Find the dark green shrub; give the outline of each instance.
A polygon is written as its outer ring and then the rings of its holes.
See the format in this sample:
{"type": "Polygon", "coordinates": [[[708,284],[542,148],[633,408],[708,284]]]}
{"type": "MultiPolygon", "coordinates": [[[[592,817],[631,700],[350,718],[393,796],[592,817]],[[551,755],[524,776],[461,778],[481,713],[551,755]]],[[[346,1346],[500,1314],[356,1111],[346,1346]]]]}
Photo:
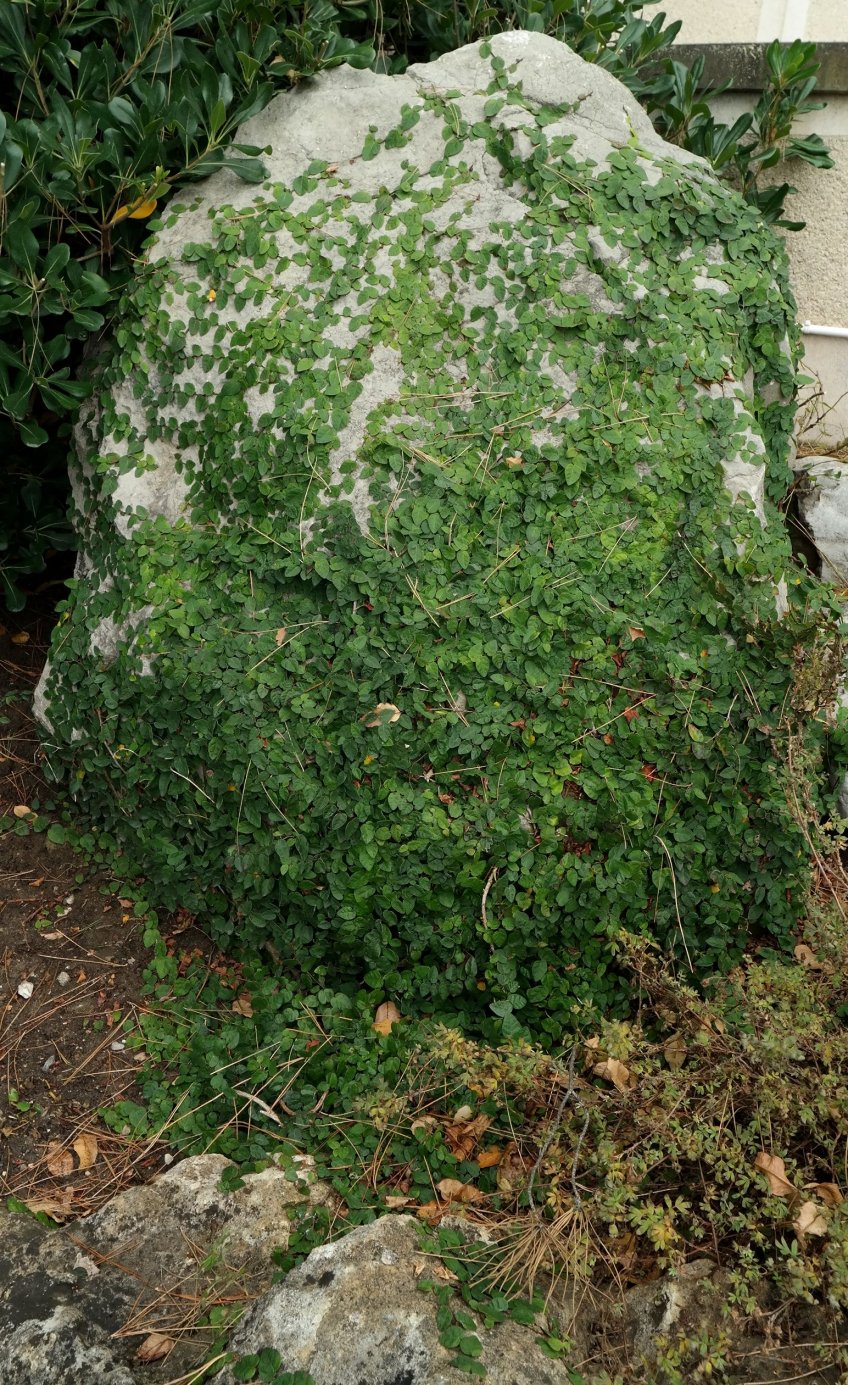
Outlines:
{"type": "Polygon", "coordinates": [[[48,550],[73,544],[70,528],[60,519],[68,426],[88,388],[76,372],[84,339],[110,321],[146,232],[145,219],[174,187],[205,176],[225,161],[244,178],[258,178],[260,151],[231,148],[236,127],[281,87],[340,60],[397,71],[410,59],[424,59],[505,28],[519,26],[553,34],[627,83],[669,136],[703,154],[735,179],[768,220],[781,220],[787,186],[758,193],[755,175],[781,157],[793,155],[826,167],[826,151],[818,138],[788,139],[795,116],[809,110],[816,69],[811,44],[769,50],[772,85],[754,113],[728,128],[712,119],[699,92],[700,72],[657,61],[680,28],[659,14],[646,21],[641,0],[550,0],[409,4],[404,0],[347,3],[237,0],[132,0],[9,0],[0,7],[0,55],[6,84],[0,114],[0,160],[2,164],[0,239],[0,581],[7,605],[22,606],[21,578],[39,569],[48,550]]]}

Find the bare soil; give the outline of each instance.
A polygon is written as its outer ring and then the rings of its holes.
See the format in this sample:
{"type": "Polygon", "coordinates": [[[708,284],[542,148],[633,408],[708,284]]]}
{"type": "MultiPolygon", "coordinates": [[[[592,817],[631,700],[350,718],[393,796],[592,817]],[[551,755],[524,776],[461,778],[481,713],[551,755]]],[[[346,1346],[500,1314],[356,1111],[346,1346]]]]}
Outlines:
{"type": "Polygon", "coordinates": [[[85,1215],[131,1182],[144,1181],[163,1168],[164,1146],[153,1141],[141,1146],[110,1130],[98,1113],[134,1092],[138,1057],[124,1045],[127,1022],[134,1027],[143,1004],[143,974],[146,964],[140,921],[108,875],[91,867],[68,845],[49,840],[46,830],[32,831],[30,809],[42,823],[59,820],[59,794],[42,776],[42,755],[31,710],[31,696],[46,657],[57,594],[55,585],[32,599],[18,617],[0,612],[0,1195],[17,1197],[61,1220],[85,1215]]]}

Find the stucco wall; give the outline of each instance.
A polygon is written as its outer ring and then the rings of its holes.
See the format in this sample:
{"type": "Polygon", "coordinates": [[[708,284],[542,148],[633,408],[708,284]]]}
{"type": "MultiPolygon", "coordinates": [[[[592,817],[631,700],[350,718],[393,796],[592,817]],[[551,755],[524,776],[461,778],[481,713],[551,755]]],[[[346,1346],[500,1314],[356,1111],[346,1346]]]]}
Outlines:
{"type": "Polygon", "coordinates": [[[745,42],[769,42],[777,38],[787,41],[797,38],[809,38],[819,42],[844,42],[848,37],[848,0],[705,0],[662,0],[657,9],[666,13],[670,20],[683,20],[682,38],[686,43],[745,42]]]}
{"type": "MultiPolygon", "coordinates": [[[[662,0],[658,9],[683,22],[676,48],[686,63],[703,54],[706,65],[705,78],[712,86],[729,80],[732,89],[713,103],[716,116],[730,124],[740,112],[753,110],[763,86],[763,46],[777,38],[786,43],[798,37],[816,42],[821,69],[816,97],[826,102],[826,108],[802,119],[795,134],[818,132],[829,146],[836,166],[828,172],[797,161],[789,161],[763,175],[763,181],[790,182],[798,191],[786,201],[787,216],[807,223],[803,232],[786,232],[793,287],[802,323],[848,331],[848,0],[662,0]]],[[[806,370],[817,379],[809,394],[817,396],[804,418],[809,427],[805,441],[834,445],[848,440],[848,338],[807,332],[805,336],[806,370]]]]}

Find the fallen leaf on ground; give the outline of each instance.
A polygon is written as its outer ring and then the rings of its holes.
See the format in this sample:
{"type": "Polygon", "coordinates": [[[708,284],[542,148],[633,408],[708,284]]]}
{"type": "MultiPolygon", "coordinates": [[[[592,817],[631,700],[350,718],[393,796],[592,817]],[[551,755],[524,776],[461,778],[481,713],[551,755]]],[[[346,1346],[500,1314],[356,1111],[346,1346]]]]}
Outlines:
{"type": "Polygon", "coordinates": [[[515,1143],[511,1142],[502,1153],[501,1158],[497,1166],[496,1180],[499,1191],[509,1194],[517,1191],[525,1185],[527,1178],[527,1166],[515,1143]]]}
{"type": "Polygon", "coordinates": [[[823,970],[826,966],[815,954],[807,944],[801,943],[794,948],[794,956],[799,963],[810,970],[823,970]]]}
{"type": "Polygon", "coordinates": [[[838,1184],[831,1182],[813,1182],[805,1185],[805,1190],[815,1192],[827,1206],[838,1206],[845,1200],[838,1184]]]}
{"type": "Polygon", "coordinates": [[[413,1200],[411,1197],[402,1195],[391,1195],[386,1197],[385,1204],[388,1209],[395,1210],[405,1207],[413,1200]]]}
{"type": "Polygon", "coordinates": [[[394,703],[379,703],[370,712],[365,714],[361,719],[367,728],[374,728],[384,725],[395,723],[400,719],[401,711],[394,703]]]}
{"type": "Polygon", "coordinates": [[[771,1193],[777,1196],[797,1197],[796,1189],[786,1176],[784,1160],[762,1150],[754,1159],[754,1167],[764,1174],[771,1193]]]}
{"type": "Polygon", "coordinates": [[[418,1218],[427,1222],[431,1225],[436,1225],[446,1213],[446,1204],[435,1200],[419,1207],[416,1212],[418,1218]]]}
{"type": "Polygon", "coordinates": [[[822,1208],[813,1201],[806,1201],[800,1208],[797,1216],[792,1225],[798,1235],[803,1236],[823,1237],[827,1234],[828,1226],[827,1219],[822,1208]]]}
{"type": "Polygon", "coordinates": [[[18,645],[22,645],[28,643],[30,638],[29,633],[22,631],[11,636],[11,643],[18,645]]]}
{"type": "Polygon", "coordinates": [[[445,1128],[444,1132],[446,1141],[453,1154],[461,1161],[470,1158],[480,1139],[489,1127],[492,1119],[484,1114],[473,1119],[462,1122],[456,1122],[445,1128]]]}
{"type": "Polygon", "coordinates": [[[687,1046],[681,1034],[677,1033],[669,1038],[663,1048],[663,1054],[666,1062],[672,1070],[679,1070],[684,1065],[687,1054],[687,1046]]]}
{"type": "Polygon", "coordinates": [[[175,1346],[175,1340],[159,1332],[152,1332],[145,1338],[136,1351],[136,1358],[141,1361],[148,1362],[153,1362],[161,1360],[168,1356],[175,1346]]]}
{"type": "Polygon", "coordinates": [[[18,804],[13,807],[13,814],[15,818],[20,819],[33,815],[33,810],[28,805],[18,804]]]}
{"type": "Polygon", "coordinates": [[[51,1141],[47,1146],[45,1157],[45,1161],[49,1172],[56,1177],[62,1177],[66,1176],[74,1171],[74,1161],[73,1156],[69,1149],[65,1149],[61,1143],[56,1141],[51,1141]]]}
{"type": "Polygon", "coordinates": [[[245,992],[238,995],[232,1004],[231,1008],[233,1012],[249,1018],[253,1016],[252,1001],[250,994],[245,992]]]}
{"type": "Polygon", "coordinates": [[[457,1201],[465,1203],[471,1203],[481,1201],[485,1195],[474,1185],[463,1183],[458,1180],[449,1178],[444,1178],[436,1184],[436,1188],[441,1198],[445,1201],[457,1201]]]}
{"type": "Polygon", "coordinates": [[[492,1148],[481,1151],[476,1157],[476,1161],[479,1167],[483,1169],[495,1166],[500,1163],[502,1156],[502,1151],[495,1148],[492,1148]]]}
{"type": "Polygon", "coordinates": [[[42,1212],[55,1220],[65,1220],[73,1216],[73,1189],[69,1188],[56,1195],[30,1199],[24,1199],[25,1205],[34,1215],[42,1212]]]}
{"type": "Polygon", "coordinates": [[[453,1123],[462,1123],[470,1121],[473,1116],[473,1111],[471,1106],[467,1105],[462,1105],[454,1114],[453,1119],[453,1123]]]}
{"type": "Polygon", "coordinates": [[[377,1007],[371,1029],[382,1035],[390,1034],[393,1024],[400,1021],[402,1017],[397,1007],[392,1001],[382,1003],[377,1007]]]}
{"type": "Polygon", "coordinates": [[[411,1124],[410,1128],[413,1133],[421,1131],[428,1132],[434,1129],[438,1123],[434,1117],[430,1116],[423,1116],[415,1119],[411,1124]]]}
{"type": "Polygon", "coordinates": [[[86,1170],[92,1167],[96,1161],[98,1153],[98,1142],[96,1136],[90,1133],[81,1133],[73,1142],[73,1148],[78,1157],[80,1170],[86,1170]]]}
{"type": "Polygon", "coordinates": [[[628,627],[628,633],[632,641],[645,638],[645,634],[644,630],[638,627],[628,627]]]}
{"type": "Polygon", "coordinates": [[[594,1075],[611,1082],[619,1092],[625,1092],[635,1085],[635,1079],[631,1071],[620,1060],[610,1057],[594,1065],[593,1070],[594,1075]]]}
{"type": "Polygon", "coordinates": [[[285,640],[287,631],[286,627],[281,627],[276,630],[275,637],[275,642],[279,648],[285,640]]]}

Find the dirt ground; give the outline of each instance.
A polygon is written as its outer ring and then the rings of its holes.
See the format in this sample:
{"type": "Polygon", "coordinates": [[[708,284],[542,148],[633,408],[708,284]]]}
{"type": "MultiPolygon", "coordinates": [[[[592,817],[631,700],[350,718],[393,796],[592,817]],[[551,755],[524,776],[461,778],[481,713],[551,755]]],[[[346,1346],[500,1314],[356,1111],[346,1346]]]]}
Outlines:
{"type": "Polygon", "coordinates": [[[30,808],[41,818],[57,820],[56,793],[41,775],[41,755],[29,700],[44,662],[61,585],[54,584],[30,601],[19,617],[0,611],[0,1195],[14,1196],[60,1220],[85,1215],[130,1182],[146,1180],[162,1168],[165,1148],[155,1142],[139,1145],[109,1130],[97,1112],[133,1092],[139,1055],[126,1049],[123,1032],[138,1021],[145,961],[140,924],[108,878],[91,870],[67,845],[50,841],[46,831],[20,833],[30,808]]]}

